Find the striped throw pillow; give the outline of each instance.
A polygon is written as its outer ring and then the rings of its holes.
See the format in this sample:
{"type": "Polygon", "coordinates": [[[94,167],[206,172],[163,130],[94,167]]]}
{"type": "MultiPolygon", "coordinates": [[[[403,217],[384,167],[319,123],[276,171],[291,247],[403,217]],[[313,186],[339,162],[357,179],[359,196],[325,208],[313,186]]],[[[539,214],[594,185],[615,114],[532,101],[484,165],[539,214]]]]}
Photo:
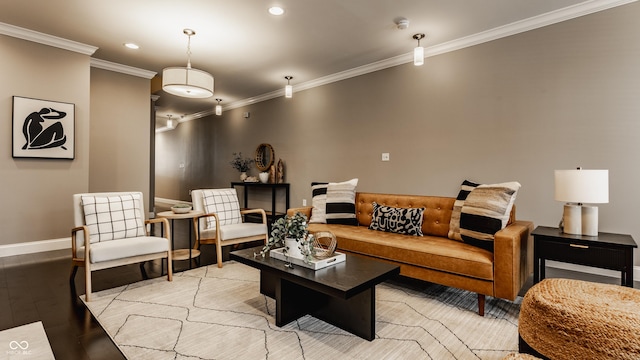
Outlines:
{"type": "Polygon", "coordinates": [[[357,221],[355,211],[355,190],[358,182],[357,178],[348,181],[337,183],[329,183],[327,187],[326,204],[326,222],[329,224],[334,224],[357,225],[357,221]]]}
{"type": "Polygon", "coordinates": [[[312,209],[311,216],[308,223],[326,223],[326,203],[327,191],[328,183],[322,183],[312,182],[312,209]]]}
{"type": "Polygon", "coordinates": [[[462,240],[467,243],[493,252],[493,244],[495,233],[506,227],[518,191],[521,186],[518,182],[508,182],[504,183],[487,185],[480,185],[471,191],[467,197],[462,207],[460,221],[460,233],[462,240]]]}
{"type": "Polygon", "coordinates": [[[454,203],[452,214],[449,227],[448,238],[455,240],[462,241],[460,234],[460,220],[461,210],[466,198],[473,189],[480,185],[476,183],[466,180],[464,180],[462,184],[459,192],[454,203]]]}

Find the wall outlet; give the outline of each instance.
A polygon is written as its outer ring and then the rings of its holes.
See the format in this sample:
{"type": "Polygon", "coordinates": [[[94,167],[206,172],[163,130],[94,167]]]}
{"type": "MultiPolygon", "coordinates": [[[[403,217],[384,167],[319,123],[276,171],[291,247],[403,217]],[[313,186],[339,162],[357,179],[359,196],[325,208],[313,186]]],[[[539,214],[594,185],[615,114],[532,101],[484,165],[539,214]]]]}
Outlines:
{"type": "Polygon", "coordinates": [[[307,206],[307,200],[306,199],[302,199],[302,206],[307,206]]]}
{"type": "Polygon", "coordinates": [[[390,161],[390,154],[388,153],[382,153],[381,160],[384,161],[390,161]]]}

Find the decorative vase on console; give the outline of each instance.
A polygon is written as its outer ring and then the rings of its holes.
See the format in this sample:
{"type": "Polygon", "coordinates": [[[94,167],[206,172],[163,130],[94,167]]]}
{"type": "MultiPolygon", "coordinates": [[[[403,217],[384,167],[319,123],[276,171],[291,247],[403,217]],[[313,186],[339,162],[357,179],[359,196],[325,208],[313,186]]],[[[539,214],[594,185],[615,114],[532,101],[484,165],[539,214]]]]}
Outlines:
{"type": "Polygon", "coordinates": [[[230,161],[230,165],[235,169],[240,172],[240,180],[243,181],[248,178],[247,171],[249,170],[249,166],[255,161],[252,159],[247,157],[243,158],[241,152],[237,153],[233,153],[234,159],[230,161]]]}
{"type": "Polygon", "coordinates": [[[269,172],[262,172],[260,173],[259,174],[259,178],[261,183],[265,184],[269,182],[269,172]]]}

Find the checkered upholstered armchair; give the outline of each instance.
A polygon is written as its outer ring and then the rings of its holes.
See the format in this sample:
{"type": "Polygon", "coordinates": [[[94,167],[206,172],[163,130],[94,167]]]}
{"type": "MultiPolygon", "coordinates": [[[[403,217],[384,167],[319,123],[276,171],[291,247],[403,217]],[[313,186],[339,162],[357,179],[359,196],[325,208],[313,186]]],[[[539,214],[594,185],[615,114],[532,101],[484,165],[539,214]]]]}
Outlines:
{"type": "Polygon", "coordinates": [[[200,189],[191,191],[193,209],[197,211],[203,211],[204,215],[194,218],[193,223],[196,236],[195,249],[201,244],[216,244],[217,267],[222,267],[222,246],[238,244],[262,239],[266,245],[268,238],[268,230],[265,210],[261,209],[240,210],[236,189],[231,188],[227,189],[200,189]],[[250,223],[242,221],[245,214],[260,214],[263,220],[259,223],[250,223]]]}
{"type": "Polygon", "coordinates": [[[73,283],[78,266],[85,266],[86,301],[91,301],[91,272],[97,270],[162,258],[167,258],[167,275],[168,281],[172,281],[171,245],[168,219],[159,219],[145,220],[145,214],[143,196],[141,192],[110,192],[108,193],[89,193],[73,195],[74,216],[74,227],[72,231],[72,266],[70,279],[73,283]],[[165,237],[149,236],[147,225],[151,223],[160,223],[164,228],[165,237]]]}

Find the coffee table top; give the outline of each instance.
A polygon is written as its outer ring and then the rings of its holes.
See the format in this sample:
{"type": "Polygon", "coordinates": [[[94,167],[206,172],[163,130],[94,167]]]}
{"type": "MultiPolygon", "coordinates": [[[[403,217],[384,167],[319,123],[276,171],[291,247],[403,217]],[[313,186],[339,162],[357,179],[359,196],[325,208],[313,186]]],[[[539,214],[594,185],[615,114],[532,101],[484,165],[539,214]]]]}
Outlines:
{"type": "Polygon", "coordinates": [[[232,259],[260,270],[272,273],[284,279],[330,295],[335,297],[348,298],[360,292],[392,277],[399,274],[400,270],[399,266],[363,256],[346,254],[346,261],[318,270],[314,270],[295,265],[291,268],[287,268],[284,261],[272,258],[267,254],[263,257],[259,255],[254,257],[254,253],[260,253],[262,246],[235,251],[230,253],[232,259]]]}

